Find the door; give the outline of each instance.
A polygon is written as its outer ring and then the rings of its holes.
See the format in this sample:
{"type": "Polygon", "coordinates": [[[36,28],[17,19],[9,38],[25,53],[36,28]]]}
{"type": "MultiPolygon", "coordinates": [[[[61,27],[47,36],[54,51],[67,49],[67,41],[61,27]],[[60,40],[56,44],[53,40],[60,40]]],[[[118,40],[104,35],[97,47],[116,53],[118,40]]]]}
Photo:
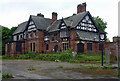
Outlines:
{"type": "Polygon", "coordinates": [[[78,53],[80,53],[84,52],[84,44],[82,43],[78,43],[77,45],[78,53]]]}
{"type": "Polygon", "coordinates": [[[18,42],[16,42],[16,52],[18,53],[22,53],[22,43],[18,42]]]}
{"type": "Polygon", "coordinates": [[[54,48],[54,52],[57,52],[58,48],[58,46],[57,44],[54,48]]]}

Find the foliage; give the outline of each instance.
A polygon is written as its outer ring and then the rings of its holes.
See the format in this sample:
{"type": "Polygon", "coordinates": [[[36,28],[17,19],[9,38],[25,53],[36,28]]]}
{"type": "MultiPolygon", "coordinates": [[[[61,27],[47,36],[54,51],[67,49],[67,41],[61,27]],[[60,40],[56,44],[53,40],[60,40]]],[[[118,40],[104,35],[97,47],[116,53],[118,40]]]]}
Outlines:
{"type": "Polygon", "coordinates": [[[13,78],[14,78],[12,74],[3,74],[2,77],[2,79],[13,78]]]}
{"type": "MultiPolygon", "coordinates": [[[[56,54],[42,54],[36,55],[32,53],[24,54],[25,55],[20,55],[12,57],[6,56],[5,55],[1,57],[3,58],[1,59],[29,59],[40,60],[51,61],[60,62],[64,62],[79,63],[101,63],[101,55],[92,55],[84,54],[86,55],[81,54],[77,54],[75,58],[73,58],[72,54],[68,52],[62,52],[64,53],[56,54]]],[[[105,61],[105,54],[104,56],[104,63],[105,61]]]]}
{"type": "Polygon", "coordinates": [[[1,30],[0,32],[2,32],[2,50],[2,54],[5,54],[5,43],[8,42],[12,41],[12,34],[17,28],[18,27],[13,27],[10,29],[6,27],[3,27],[2,25],[2,31],[1,30]]]}
{"type": "Polygon", "coordinates": [[[93,17],[94,20],[96,24],[99,29],[100,32],[105,32],[106,27],[107,28],[106,24],[107,26],[107,22],[103,21],[103,19],[98,16],[97,17],[93,17]]]}

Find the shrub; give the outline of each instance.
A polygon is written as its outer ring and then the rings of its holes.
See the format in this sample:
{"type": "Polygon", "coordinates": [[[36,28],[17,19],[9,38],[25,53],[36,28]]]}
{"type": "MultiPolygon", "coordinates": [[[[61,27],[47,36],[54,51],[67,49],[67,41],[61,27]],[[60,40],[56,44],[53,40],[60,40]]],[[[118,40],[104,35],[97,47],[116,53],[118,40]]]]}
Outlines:
{"type": "Polygon", "coordinates": [[[2,79],[13,78],[14,78],[12,74],[3,74],[2,77],[2,79]]]}
{"type": "Polygon", "coordinates": [[[61,62],[62,61],[66,61],[68,59],[72,59],[73,57],[71,53],[67,52],[63,52],[60,57],[61,62]]]}

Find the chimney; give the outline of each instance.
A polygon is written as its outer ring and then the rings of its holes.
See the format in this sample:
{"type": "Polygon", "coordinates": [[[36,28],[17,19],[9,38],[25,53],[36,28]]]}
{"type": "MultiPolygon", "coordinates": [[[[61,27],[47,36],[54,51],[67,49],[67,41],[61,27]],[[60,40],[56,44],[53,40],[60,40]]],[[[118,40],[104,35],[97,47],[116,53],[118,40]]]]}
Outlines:
{"type": "Polygon", "coordinates": [[[77,6],[77,13],[86,12],[86,5],[87,7],[86,3],[87,2],[80,4],[77,6]]]}
{"type": "Polygon", "coordinates": [[[40,13],[39,13],[36,15],[44,18],[44,15],[40,13]]]}
{"type": "Polygon", "coordinates": [[[55,21],[57,20],[57,14],[58,13],[54,12],[53,11],[52,16],[51,24],[55,21]]]}

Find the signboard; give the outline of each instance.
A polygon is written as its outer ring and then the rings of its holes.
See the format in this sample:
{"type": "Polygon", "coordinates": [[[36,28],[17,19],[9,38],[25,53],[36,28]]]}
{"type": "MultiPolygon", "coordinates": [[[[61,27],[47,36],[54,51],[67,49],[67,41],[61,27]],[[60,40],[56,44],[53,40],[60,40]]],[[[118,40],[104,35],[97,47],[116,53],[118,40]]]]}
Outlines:
{"type": "Polygon", "coordinates": [[[100,42],[104,42],[106,39],[106,35],[104,31],[102,34],[101,32],[99,36],[100,42]]]}

